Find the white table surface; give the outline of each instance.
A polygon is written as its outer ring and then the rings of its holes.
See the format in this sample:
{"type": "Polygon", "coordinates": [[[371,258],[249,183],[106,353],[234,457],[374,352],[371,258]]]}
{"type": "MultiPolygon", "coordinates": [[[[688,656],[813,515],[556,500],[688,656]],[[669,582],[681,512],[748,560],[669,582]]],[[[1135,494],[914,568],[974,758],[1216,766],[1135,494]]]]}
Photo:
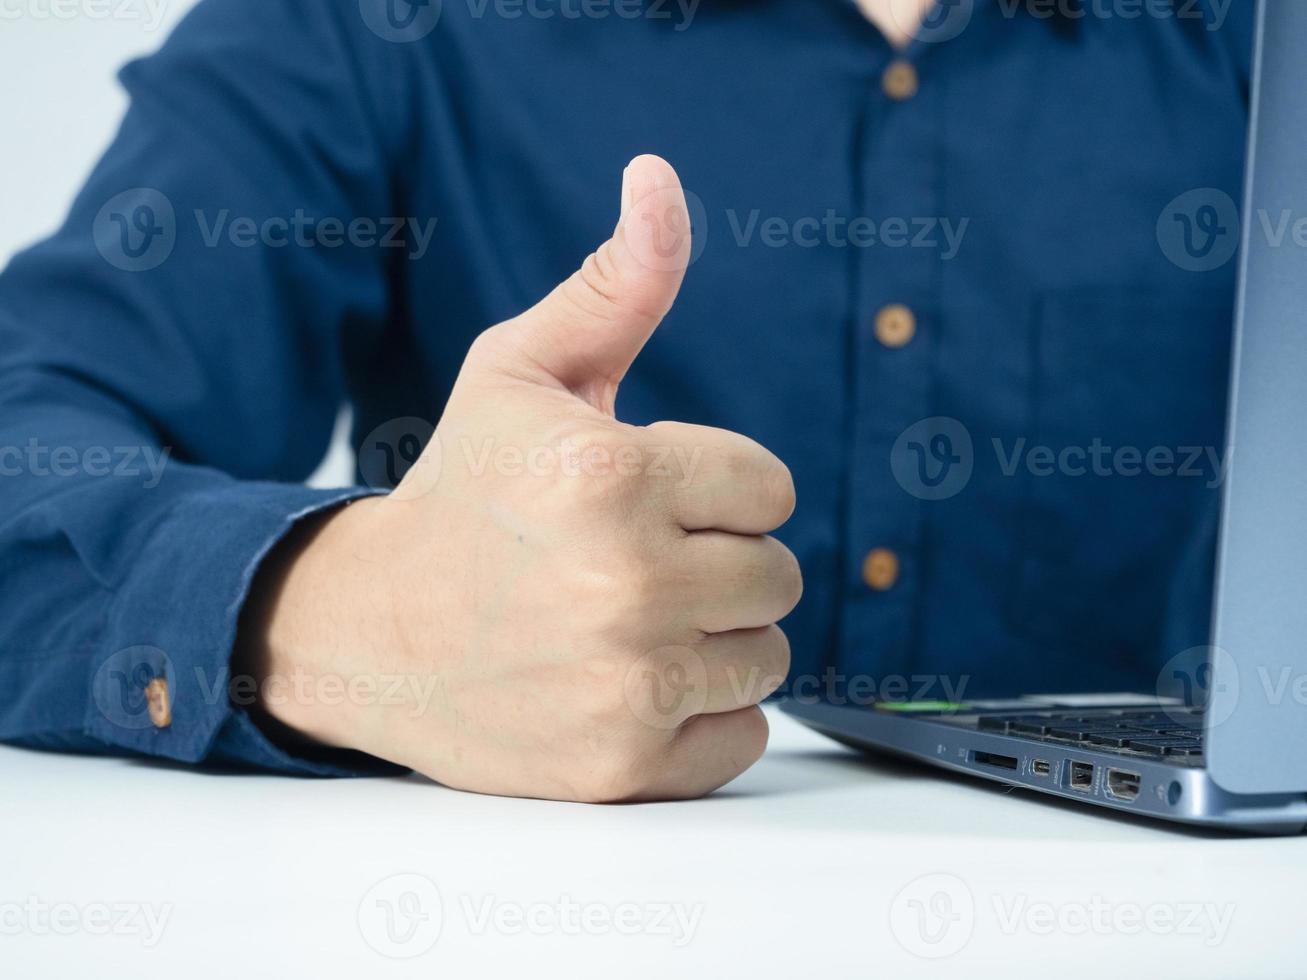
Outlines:
{"type": "Polygon", "coordinates": [[[725,790],[698,802],[604,807],[485,797],[452,791],[420,779],[326,781],[203,773],[145,762],[69,757],[0,747],[0,977],[18,978],[449,977],[954,977],[1299,977],[1307,976],[1306,839],[1239,838],[1167,829],[851,753],[771,710],[772,741],[764,760],[725,790]]]}

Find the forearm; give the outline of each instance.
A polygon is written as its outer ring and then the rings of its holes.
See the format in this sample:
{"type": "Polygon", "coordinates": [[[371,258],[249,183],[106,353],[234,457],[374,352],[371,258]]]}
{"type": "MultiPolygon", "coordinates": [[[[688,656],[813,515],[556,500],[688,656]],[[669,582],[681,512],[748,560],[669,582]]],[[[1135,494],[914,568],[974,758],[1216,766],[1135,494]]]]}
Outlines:
{"type": "Polygon", "coordinates": [[[392,212],[382,150],[359,134],[377,132],[370,114],[389,63],[377,61],[363,81],[361,60],[344,55],[339,13],[304,4],[231,0],[198,6],[158,54],[128,66],[122,77],[133,101],[117,137],[79,195],[64,226],[53,238],[15,257],[0,277],[0,464],[10,472],[0,478],[0,737],[53,746],[150,753],[184,761],[216,760],[315,772],[265,740],[229,698],[228,678],[239,613],[262,557],[301,519],[356,493],[307,489],[300,483],[320,459],[345,392],[340,357],[342,324],[368,330],[383,316],[384,275],[376,249],[242,246],[204,234],[216,211],[248,218],[301,211],[320,216],[392,212]],[[157,726],[147,713],[142,688],[166,684],[171,718],[157,726]]]}
{"type": "Polygon", "coordinates": [[[46,375],[36,390],[10,372],[0,403],[0,488],[0,560],[5,585],[0,600],[0,739],[53,748],[141,753],[192,762],[220,759],[294,771],[318,771],[260,745],[230,695],[229,664],[239,612],[261,557],[305,515],[334,505],[351,491],[316,491],[297,485],[239,482],[216,471],[177,462],[141,425],[130,425],[120,407],[69,379],[46,375]],[[147,690],[166,697],[167,716],[151,711],[147,690]]]}

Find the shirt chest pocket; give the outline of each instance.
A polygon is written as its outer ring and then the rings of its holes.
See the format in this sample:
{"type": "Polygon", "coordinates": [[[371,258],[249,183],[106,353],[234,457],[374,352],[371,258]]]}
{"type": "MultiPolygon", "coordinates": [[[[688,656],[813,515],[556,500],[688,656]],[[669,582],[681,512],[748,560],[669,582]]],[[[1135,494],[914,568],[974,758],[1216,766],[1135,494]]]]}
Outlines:
{"type": "Polygon", "coordinates": [[[1224,439],[1232,308],[1229,289],[1205,288],[1185,291],[1096,288],[1050,291],[1036,300],[1030,435],[1007,446],[1001,463],[1019,482],[1022,499],[1013,628],[1064,653],[1083,652],[1129,672],[1184,637],[1205,635],[1212,555],[1225,462],[1224,439]]]}

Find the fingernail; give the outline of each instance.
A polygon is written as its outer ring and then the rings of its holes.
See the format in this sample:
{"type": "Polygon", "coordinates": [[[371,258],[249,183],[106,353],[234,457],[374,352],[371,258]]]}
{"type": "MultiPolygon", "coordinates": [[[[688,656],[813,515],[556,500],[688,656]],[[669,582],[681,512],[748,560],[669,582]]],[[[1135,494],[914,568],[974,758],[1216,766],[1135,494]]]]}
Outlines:
{"type": "Polygon", "coordinates": [[[619,220],[624,219],[630,206],[630,165],[628,164],[624,169],[622,175],[621,197],[620,216],[619,220]]]}

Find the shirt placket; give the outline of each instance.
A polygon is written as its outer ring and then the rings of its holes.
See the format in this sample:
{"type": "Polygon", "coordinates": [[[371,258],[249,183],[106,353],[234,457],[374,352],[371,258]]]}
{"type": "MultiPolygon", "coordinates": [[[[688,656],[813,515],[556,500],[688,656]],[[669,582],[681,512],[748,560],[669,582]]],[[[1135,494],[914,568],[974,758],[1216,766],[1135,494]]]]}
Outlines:
{"type": "Polygon", "coordinates": [[[897,439],[910,426],[931,414],[931,345],[938,314],[938,252],[929,225],[940,213],[935,109],[928,64],[923,64],[924,45],[917,45],[891,55],[869,74],[866,113],[856,149],[854,183],[859,191],[859,207],[848,228],[856,277],[852,352],[855,382],[846,523],[848,529],[839,674],[873,680],[877,697],[894,696],[891,678],[908,673],[913,657],[916,612],[923,586],[925,535],[923,501],[897,478],[889,463],[897,439]]]}

